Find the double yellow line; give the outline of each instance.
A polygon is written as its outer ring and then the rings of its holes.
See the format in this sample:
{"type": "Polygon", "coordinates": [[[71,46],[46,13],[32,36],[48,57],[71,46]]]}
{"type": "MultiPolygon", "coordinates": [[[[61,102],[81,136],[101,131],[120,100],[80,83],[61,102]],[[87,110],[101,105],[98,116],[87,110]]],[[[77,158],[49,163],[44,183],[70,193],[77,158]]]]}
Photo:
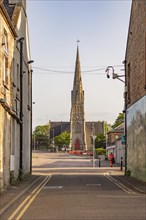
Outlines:
{"type": "Polygon", "coordinates": [[[133,190],[129,189],[129,188],[118,181],[114,178],[107,174],[104,174],[110,181],[114,183],[120,188],[124,191],[129,194],[136,194],[133,190]]]}
{"type": "Polygon", "coordinates": [[[49,180],[50,180],[51,176],[47,176],[32,192],[25,198],[25,199],[18,207],[11,215],[8,219],[9,220],[19,220],[31,204],[39,193],[49,180]],[[16,218],[17,213],[18,215],[17,217],[16,218]],[[18,213],[20,211],[19,215],[18,213]]]}

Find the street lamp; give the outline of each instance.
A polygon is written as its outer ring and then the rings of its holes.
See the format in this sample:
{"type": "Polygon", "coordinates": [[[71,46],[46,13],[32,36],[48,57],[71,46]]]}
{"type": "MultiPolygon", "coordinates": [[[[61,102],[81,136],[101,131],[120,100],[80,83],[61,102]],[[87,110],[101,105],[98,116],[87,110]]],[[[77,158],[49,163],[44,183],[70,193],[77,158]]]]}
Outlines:
{"type": "Polygon", "coordinates": [[[52,140],[53,138],[52,142],[53,150],[54,152],[54,129],[49,129],[53,131],[52,134],[53,132],[53,137],[52,140]]]}
{"type": "MultiPolygon", "coordinates": [[[[125,143],[125,176],[127,173],[127,116],[126,112],[127,108],[126,102],[127,86],[126,81],[125,81],[119,78],[121,77],[125,77],[125,73],[124,75],[119,75],[114,72],[114,67],[112,66],[108,66],[106,70],[105,71],[107,74],[107,78],[110,78],[110,69],[112,69],[112,77],[113,79],[117,79],[124,83],[125,85],[124,100],[124,111],[123,109],[124,117],[124,127],[125,143]]],[[[126,61],[122,62],[125,64],[123,65],[126,65],[126,61]]]]}
{"type": "Polygon", "coordinates": [[[95,166],[95,142],[96,136],[94,135],[92,135],[93,139],[93,169],[95,166]]]}
{"type": "Polygon", "coordinates": [[[96,138],[94,130],[94,122],[92,122],[92,126],[91,130],[92,128],[92,132],[93,146],[93,169],[95,166],[95,140],[96,138]]]}
{"type": "Polygon", "coordinates": [[[110,78],[110,69],[112,69],[112,77],[113,79],[117,79],[123,82],[124,83],[126,82],[119,78],[121,77],[125,77],[125,75],[118,75],[118,74],[114,72],[114,67],[112,66],[108,66],[106,70],[105,71],[107,74],[107,78],[110,78]]]}

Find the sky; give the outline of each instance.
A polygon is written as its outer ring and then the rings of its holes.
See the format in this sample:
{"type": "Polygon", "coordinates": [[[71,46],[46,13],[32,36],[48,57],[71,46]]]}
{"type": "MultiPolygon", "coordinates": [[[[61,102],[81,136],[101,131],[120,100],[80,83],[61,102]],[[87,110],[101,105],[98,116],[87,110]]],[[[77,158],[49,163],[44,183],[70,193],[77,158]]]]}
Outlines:
{"type": "Polygon", "coordinates": [[[33,102],[36,102],[33,106],[33,130],[36,126],[46,124],[50,121],[70,121],[71,99],[71,92],[73,85],[77,45],[77,40],[79,40],[79,47],[81,70],[82,80],[85,97],[85,102],[84,106],[85,112],[85,121],[107,121],[107,123],[113,124],[120,113],[124,108],[124,100],[123,96],[124,90],[124,83],[116,79],[112,79],[112,68],[109,73],[111,77],[107,79],[105,71],[108,66],[113,66],[115,72],[119,75],[124,75],[124,68],[123,63],[125,56],[129,23],[131,7],[131,0],[103,0],[77,1],[35,0],[28,0],[28,12],[29,32],[31,55],[31,59],[34,60],[33,66],[33,102]]]}

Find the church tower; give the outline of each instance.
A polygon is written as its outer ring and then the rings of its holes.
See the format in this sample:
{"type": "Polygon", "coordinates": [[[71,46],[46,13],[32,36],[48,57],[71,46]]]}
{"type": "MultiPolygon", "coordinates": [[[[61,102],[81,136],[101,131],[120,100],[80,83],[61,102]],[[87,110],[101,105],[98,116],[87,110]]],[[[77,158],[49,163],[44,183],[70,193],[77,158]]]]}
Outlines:
{"type": "Polygon", "coordinates": [[[84,106],[84,93],[82,85],[81,73],[80,62],[79,52],[79,48],[77,45],[77,50],[75,67],[75,71],[74,80],[73,89],[71,93],[71,105],[70,124],[70,144],[71,150],[86,150],[87,148],[86,144],[85,125],[84,106]]]}

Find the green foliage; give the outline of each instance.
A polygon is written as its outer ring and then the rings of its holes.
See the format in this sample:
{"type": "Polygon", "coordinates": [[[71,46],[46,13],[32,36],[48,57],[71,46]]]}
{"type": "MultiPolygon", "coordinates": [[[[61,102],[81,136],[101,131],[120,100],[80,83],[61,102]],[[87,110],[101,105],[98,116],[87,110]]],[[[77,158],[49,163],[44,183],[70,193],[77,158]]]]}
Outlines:
{"type": "Polygon", "coordinates": [[[99,134],[99,136],[98,134],[95,140],[95,148],[105,148],[106,146],[106,138],[103,134],[99,134]]]}
{"type": "Polygon", "coordinates": [[[112,126],[106,122],[104,124],[104,131],[106,135],[112,128],[112,126]]]}
{"type": "Polygon", "coordinates": [[[50,128],[49,124],[45,124],[47,125],[40,125],[36,127],[33,133],[32,139],[33,141],[33,146],[35,146],[35,148],[42,147],[48,147],[49,142],[49,138],[50,128]]]}
{"type": "Polygon", "coordinates": [[[55,145],[59,147],[60,148],[64,146],[68,146],[70,142],[70,134],[69,133],[65,131],[65,132],[62,133],[54,138],[55,145]]]}
{"type": "Polygon", "coordinates": [[[119,114],[115,122],[112,126],[113,129],[117,127],[119,125],[124,122],[124,113],[119,113],[119,114]]]}
{"type": "Polygon", "coordinates": [[[95,150],[96,154],[99,155],[106,155],[106,149],[102,148],[98,148],[96,149],[95,150]]]}
{"type": "Polygon", "coordinates": [[[35,134],[35,136],[49,136],[49,132],[50,128],[48,123],[47,125],[40,125],[36,127],[34,132],[35,134]]]}

